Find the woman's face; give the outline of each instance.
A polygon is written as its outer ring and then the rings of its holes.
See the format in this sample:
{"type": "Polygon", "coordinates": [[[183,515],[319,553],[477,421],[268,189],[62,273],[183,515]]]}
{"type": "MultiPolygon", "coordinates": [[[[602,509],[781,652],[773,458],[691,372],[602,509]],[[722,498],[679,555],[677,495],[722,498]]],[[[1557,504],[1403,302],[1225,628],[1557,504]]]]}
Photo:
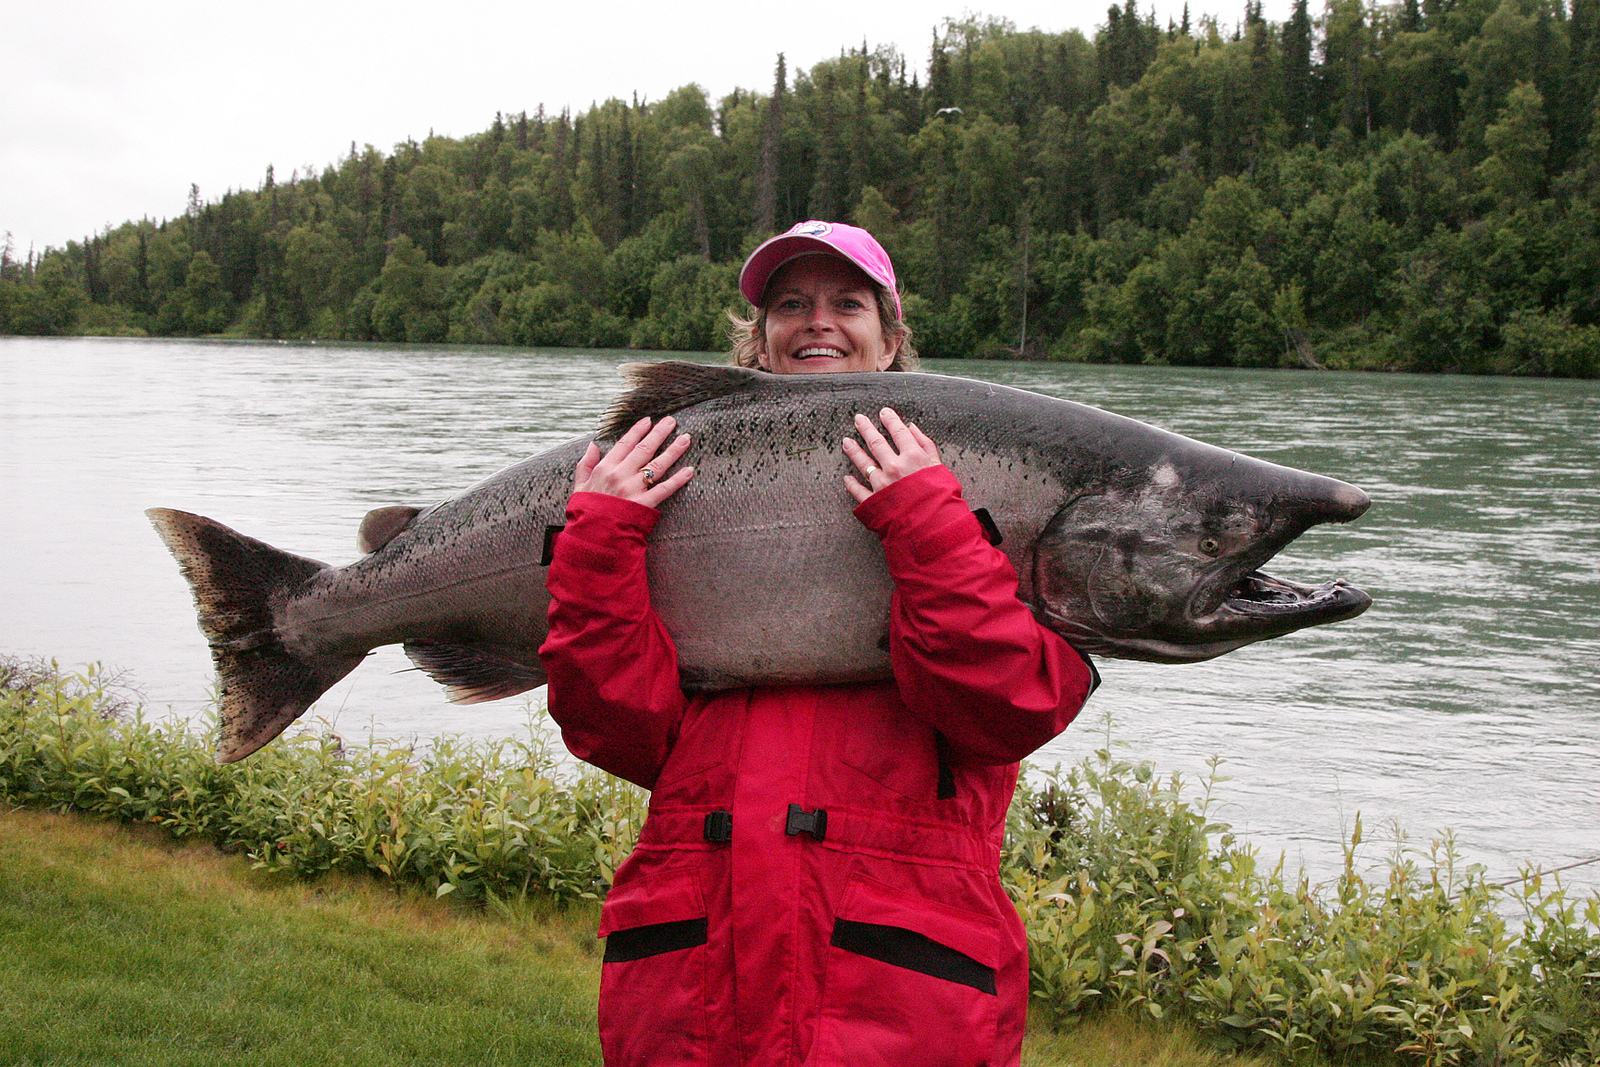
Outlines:
{"type": "Polygon", "coordinates": [[[762,368],[777,374],[888,370],[899,348],[899,338],[885,339],[873,284],[862,271],[841,258],[820,254],[800,257],[777,270],[769,284],[765,304],[765,325],[758,359],[762,368]]]}

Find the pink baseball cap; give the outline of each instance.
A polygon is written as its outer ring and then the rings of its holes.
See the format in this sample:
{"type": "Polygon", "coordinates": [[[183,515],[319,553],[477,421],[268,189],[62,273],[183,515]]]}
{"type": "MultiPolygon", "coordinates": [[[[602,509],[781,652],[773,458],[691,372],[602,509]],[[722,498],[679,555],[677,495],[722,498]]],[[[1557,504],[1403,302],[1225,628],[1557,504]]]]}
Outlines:
{"type": "Polygon", "coordinates": [[[891,295],[896,319],[903,317],[892,261],[878,241],[865,229],[846,224],[811,220],[797,224],[787,231],[764,242],[748,258],[740,273],[740,290],[752,305],[759,306],[771,277],[781,266],[802,255],[822,253],[842,258],[861,269],[870,279],[886,288],[891,295]]]}

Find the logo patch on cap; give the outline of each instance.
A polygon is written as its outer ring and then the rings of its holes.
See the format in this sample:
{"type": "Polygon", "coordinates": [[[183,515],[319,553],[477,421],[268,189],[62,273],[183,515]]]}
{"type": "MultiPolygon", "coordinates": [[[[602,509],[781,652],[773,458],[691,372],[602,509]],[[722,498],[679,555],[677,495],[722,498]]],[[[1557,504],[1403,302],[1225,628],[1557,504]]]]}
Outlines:
{"type": "Polygon", "coordinates": [[[825,236],[832,232],[833,228],[832,224],[820,221],[809,221],[797,224],[790,230],[790,234],[818,237],[825,236]]]}

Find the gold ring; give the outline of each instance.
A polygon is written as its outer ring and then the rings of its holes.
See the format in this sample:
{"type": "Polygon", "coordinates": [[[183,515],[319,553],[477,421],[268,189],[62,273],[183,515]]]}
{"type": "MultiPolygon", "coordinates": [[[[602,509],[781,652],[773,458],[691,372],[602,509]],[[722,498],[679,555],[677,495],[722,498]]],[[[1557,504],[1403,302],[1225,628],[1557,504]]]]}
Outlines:
{"type": "Polygon", "coordinates": [[[881,468],[875,464],[872,464],[863,470],[863,477],[870,479],[871,475],[875,472],[880,470],[881,468]]]}
{"type": "Polygon", "coordinates": [[[653,488],[655,480],[655,473],[651,467],[645,467],[640,470],[646,489],[653,488]]]}

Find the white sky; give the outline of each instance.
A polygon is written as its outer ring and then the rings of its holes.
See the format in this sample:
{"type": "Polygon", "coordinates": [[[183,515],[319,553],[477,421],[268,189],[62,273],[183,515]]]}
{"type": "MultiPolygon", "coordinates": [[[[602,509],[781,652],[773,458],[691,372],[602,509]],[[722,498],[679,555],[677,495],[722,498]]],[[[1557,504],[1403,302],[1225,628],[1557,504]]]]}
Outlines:
{"type": "MultiPolygon", "coordinates": [[[[310,165],[318,171],[346,154],[352,141],[388,151],[408,137],[461,136],[488,128],[495,114],[567,106],[578,112],[607,97],[659,99],[674,88],[696,81],[716,99],[737,87],[768,92],[777,52],[785,52],[791,74],[847,47],[894,43],[924,80],[932,29],[966,9],[940,0],[820,0],[786,6],[698,0],[682,3],[617,0],[607,3],[487,0],[423,3],[413,0],[280,0],[266,5],[219,0],[4,0],[0,15],[0,234],[11,231],[17,258],[137,217],[168,218],[181,214],[191,182],[211,201],[232,188],[257,188],[271,163],[280,177],[310,165]]],[[[1095,30],[1111,0],[1010,0],[980,9],[1026,28],[1095,30]]],[[[1244,0],[1191,0],[1192,18],[1210,12],[1228,29],[1243,16],[1244,0]]],[[[1182,0],[1157,0],[1158,23],[1181,16],[1182,0]]],[[[1273,0],[1264,15],[1282,22],[1291,0],[1273,0]]]]}

